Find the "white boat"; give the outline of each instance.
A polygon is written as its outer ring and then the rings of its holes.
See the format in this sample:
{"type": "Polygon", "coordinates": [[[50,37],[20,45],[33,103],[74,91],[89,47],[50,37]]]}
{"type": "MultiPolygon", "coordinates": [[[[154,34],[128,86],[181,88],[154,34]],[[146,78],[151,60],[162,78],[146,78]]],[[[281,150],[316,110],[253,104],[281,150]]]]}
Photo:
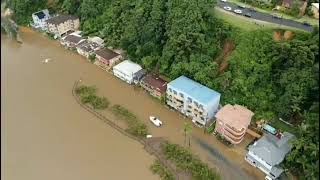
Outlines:
{"type": "Polygon", "coordinates": [[[162,126],[162,122],[157,118],[153,116],[149,116],[151,117],[149,118],[152,123],[156,126],[158,127],[162,126]]]}

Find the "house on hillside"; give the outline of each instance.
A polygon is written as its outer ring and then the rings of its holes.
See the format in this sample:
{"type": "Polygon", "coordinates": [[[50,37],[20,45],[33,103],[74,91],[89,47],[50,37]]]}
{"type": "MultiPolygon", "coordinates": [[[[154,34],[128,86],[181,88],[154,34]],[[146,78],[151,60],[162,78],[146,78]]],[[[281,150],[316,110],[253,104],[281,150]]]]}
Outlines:
{"type": "Polygon", "coordinates": [[[69,32],[72,32],[78,30],[80,24],[79,19],[78,17],[71,15],[59,15],[46,20],[46,21],[48,29],[48,32],[53,34],[57,37],[61,37],[69,32]]]}
{"type": "Polygon", "coordinates": [[[93,36],[95,37],[88,37],[88,41],[94,42],[95,43],[102,47],[104,46],[104,40],[97,36],[93,36]]]}
{"type": "MultiPolygon", "coordinates": [[[[298,0],[298,3],[300,4],[298,4],[300,11],[299,15],[304,15],[307,7],[307,1],[305,0],[298,0]]],[[[291,9],[293,6],[296,0],[283,0],[282,3],[282,7],[287,9],[291,9]]]]}
{"type": "Polygon", "coordinates": [[[64,46],[68,47],[69,48],[74,48],[82,42],[86,40],[79,35],[74,33],[71,34],[70,34],[66,36],[61,38],[60,43],[64,46]]]}
{"type": "Polygon", "coordinates": [[[111,50],[106,48],[102,48],[95,51],[97,61],[95,61],[95,64],[106,70],[110,69],[115,63],[121,60],[122,56],[119,54],[111,50]]]}
{"type": "Polygon", "coordinates": [[[193,122],[201,126],[206,125],[209,120],[214,117],[215,113],[217,112],[220,100],[221,94],[184,76],[180,76],[180,77],[168,83],[166,93],[166,103],[171,107],[177,110],[183,114],[191,118],[193,122]]]}
{"type": "Polygon", "coordinates": [[[130,84],[134,84],[133,83],[137,84],[146,73],[146,71],[139,65],[129,60],[126,60],[122,62],[113,67],[113,74],[117,77],[126,82],[130,84]]]}
{"type": "Polygon", "coordinates": [[[319,19],[319,3],[312,3],[311,5],[311,9],[313,13],[313,15],[315,19],[319,19]]]}
{"type": "Polygon", "coordinates": [[[96,43],[92,42],[88,40],[84,40],[86,41],[83,41],[76,46],[76,49],[79,54],[87,58],[92,54],[94,54],[94,51],[98,50],[99,48],[100,50],[100,46],[96,43]]]}
{"type": "Polygon", "coordinates": [[[166,91],[167,85],[168,82],[163,79],[157,75],[152,73],[149,73],[141,80],[140,85],[153,96],[159,98],[159,99],[164,96],[166,91]]]}
{"type": "Polygon", "coordinates": [[[40,30],[46,31],[47,29],[47,25],[46,20],[50,19],[51,17],[48,10],[46,9],[39,11],[32,14],[33,23],[31,25],[32,27],[42,29],[40,30]]]}
{"type": "Polygon", "coordinates": [[[216,120],[215,132],[219,134],[231,143],[234,144],[238,144],[242,141],[254,114],[253,112],[249,110],[245,107],[239,105],[235,105],[233,106],[229,104],[227,104],[219,110],[215,116],[216,120]]]}
{"type": "Polygon", "coordinates": [[[258,168],[262,171],[268,176],[272,179],[276,179],[282,174],[283,170],[279,165],[284,159],[287,153],[291,150],[291,146],[289,142],[295,136],[285,131],[279,138],[273,135],[268,133],[258,140],[253,144],[249,146],[245,159],[248,162],[253,166],[258,168]]]}

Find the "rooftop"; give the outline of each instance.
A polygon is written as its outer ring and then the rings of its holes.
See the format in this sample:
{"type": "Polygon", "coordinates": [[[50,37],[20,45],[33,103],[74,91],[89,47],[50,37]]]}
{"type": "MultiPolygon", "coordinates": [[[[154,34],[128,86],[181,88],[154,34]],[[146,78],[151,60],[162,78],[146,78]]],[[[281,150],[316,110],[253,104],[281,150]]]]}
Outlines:
{"type": "Polygon", "coordinates": [[[35,15],[40,19],[43,19],[46,15],[50,15],[48,13],[48,11],[49,10],[46,9],[33,13],[35,15]]]}
{"type": "Polygon", "coordinates": [[[83,41],[79,44],[78,44],[77,48],[78,48],[86,52],[91,52],[95,50],[95,49],[99,47],[100,46],[96,43],[92,42],[90,42],[86,40],[87,41],[83,41]]]}
{"type": "Polygon", "coordinates": [[[142,82],[143,82],[151,86],[156,89],[162,93],[164,93],[166,91],[167,85],[167,81],[164,80],[157,75],[152,73],[150,73],[146,75],[142,80],[142,82]]]}
{"type": "Polygon", "coordinates": [[[167,84],[173,87],[173,88],[183,92],[194,99],[195,99],[200,103],[204,104],[208,104],[212,99],[220,98],[221,94],[207,87],[184,76],[180,76],[180,77],[167,84]]]}
{"type": "Polygon", "coordinates": [[[89,37],[88,40],[96,43],[100,45],[102,45],[104,42],[104,40],[97,36],[93,36],[95,37],[89,37]]]}
{"type": "Polygon", "coordinates": [[[221,120],[226,123],[235,128],[238,130],[240,130],[245,127],[246,128],[250,123],[251,119],[254,114],[253,112],[249,110],[245,107],[239,105],[235,105],[233,106],[229,104],[227,104],[219,110],[215,116],[216,118],[221,120]]]}
{"type": "Polygon", "coordinates": [[[268,133],[266,134],[252,145],[249,146],[249,151],[253,152],[256,155],[264,160],[270,165],[272,166],[280,164],[284,159],[286,154],[290,151],[291,147],[290,143],[289,145],[289,140],[293,139],[294,137],[295,136],[287,132],[284,132],[279,140],[276,136],[274,136],[268,133]]]}
{"type": "Polygon", "coordinates": [[[319,11],[319,3],[312,3],[312,6],[316,7],[319,11]]]}
{"type": "Polygon", "coordinates": [[[140,71],[142,68],[141,66],[129,60],[126,60],[122,62],[113,67],[113,69],[116,69],[124,73],[129,75],[134,74],[140,71]]]}
{"type": "Polygon", "coordinates": [[[120,55],[120,54],[117,53],[109,49],[105,48],[97,50],[96,49],[95,53],[103,58],[107,60],[109,60],[120,55]]]}
{"type": "Polygon", "coordinates": [[[54,17],[53,17],[47,20],[47,23],[49,23],[57,25],[65,22],[66,21],[70,20],[74,20],[78,19],[78,17],[71,15],[59,15],[54,17]]]}
{"type": "Polygon", "coordinates": [[[72,34],[70,34],[66,36],[62,39],[65,41],[71,42],[76,44],[80,42],[81,40],[85,40],[80,36],[79,36],[72,34]]]}

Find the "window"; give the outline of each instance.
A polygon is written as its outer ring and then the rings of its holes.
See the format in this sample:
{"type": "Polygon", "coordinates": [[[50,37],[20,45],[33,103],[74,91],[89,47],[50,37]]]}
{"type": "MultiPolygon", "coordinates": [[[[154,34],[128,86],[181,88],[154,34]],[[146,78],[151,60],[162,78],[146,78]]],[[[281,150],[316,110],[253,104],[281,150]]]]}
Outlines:
{"type": "Polygon", "coordinates": [[[167,89],[170,91],[168,92],[172,92],[172,89],[171,88],[167,89]]]}
{"type": "Polygon", "coordinates": [[[179,93],[180,97],[184,98],[183,97],[185,96],[181,93],[179,93]]]}
{"type": "Polygon", "coordinates": [[[198,104],[195,100],[194,103],[197,107],[198,105],[198,104]]]}
{"type": "Polygon", "coordinates": [[[174,89],[173,92],[176,96],[177,94],[177,93],[174,89]]]}
{"type": "Polygon", "coordinates": [[[191,103],[192,103],[192,100],[189,96],[188,98],[188,102],[191,103]]]}

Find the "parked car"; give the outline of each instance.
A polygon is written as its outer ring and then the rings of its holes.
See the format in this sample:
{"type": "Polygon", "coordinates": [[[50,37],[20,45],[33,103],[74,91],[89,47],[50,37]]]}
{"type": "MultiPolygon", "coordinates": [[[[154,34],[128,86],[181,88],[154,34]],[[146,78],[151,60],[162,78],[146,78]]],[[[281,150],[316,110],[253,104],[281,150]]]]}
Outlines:
{"type": "Polygon", "coordinates": [[[302,24],[306,26],[311,26],[311,24],[305,21],[302,23],[302,24]]]}
{"type": "Polygon", "coordinates": [[[237,5],[238,7],[243,9],[247,7],[244,5],[237,5]]]}
{"type": "Polygon", "coordinates": [[[227,2],[227,0],[219,0],[222,2],[227,2]]]}
{"type": "Polygon", "coordinates": [[[244,16],[249,17],[253,16],[250,14],[252,13],[247,12],[249,13],[245,13],[244,16]]]}
{"type": "Polygon", "coordinates": [[[149,117],[151,122],[156,126],[158,127],[162,126],[162,122],[160,121],[161,120],[153,116],[151,116],[149,117]]]}
{"type": "Polygon", "coordinates": [[[235,12],[234,13],[238,14],[242,14],[242,10],[237,9],[233,11],[235,12]]]}
{"type": "Polygon", "coordinates": [[[280,15],[273,13],[275,14],[271,14],[273,18],[281,19],[282,17],[280,15]]]}
{"type": "Polygon", "coordinates": [[[228,6],[226,6],[222,8],[226,9],[224,10],[231,11],[232,9],[232,8],[228,6]]]}
{"type": "Polygon", "coordinates": [[[254,12],[256,12],[256,10],[252,7],[247,9],[249,9],[249,11],[254,12]]]}

